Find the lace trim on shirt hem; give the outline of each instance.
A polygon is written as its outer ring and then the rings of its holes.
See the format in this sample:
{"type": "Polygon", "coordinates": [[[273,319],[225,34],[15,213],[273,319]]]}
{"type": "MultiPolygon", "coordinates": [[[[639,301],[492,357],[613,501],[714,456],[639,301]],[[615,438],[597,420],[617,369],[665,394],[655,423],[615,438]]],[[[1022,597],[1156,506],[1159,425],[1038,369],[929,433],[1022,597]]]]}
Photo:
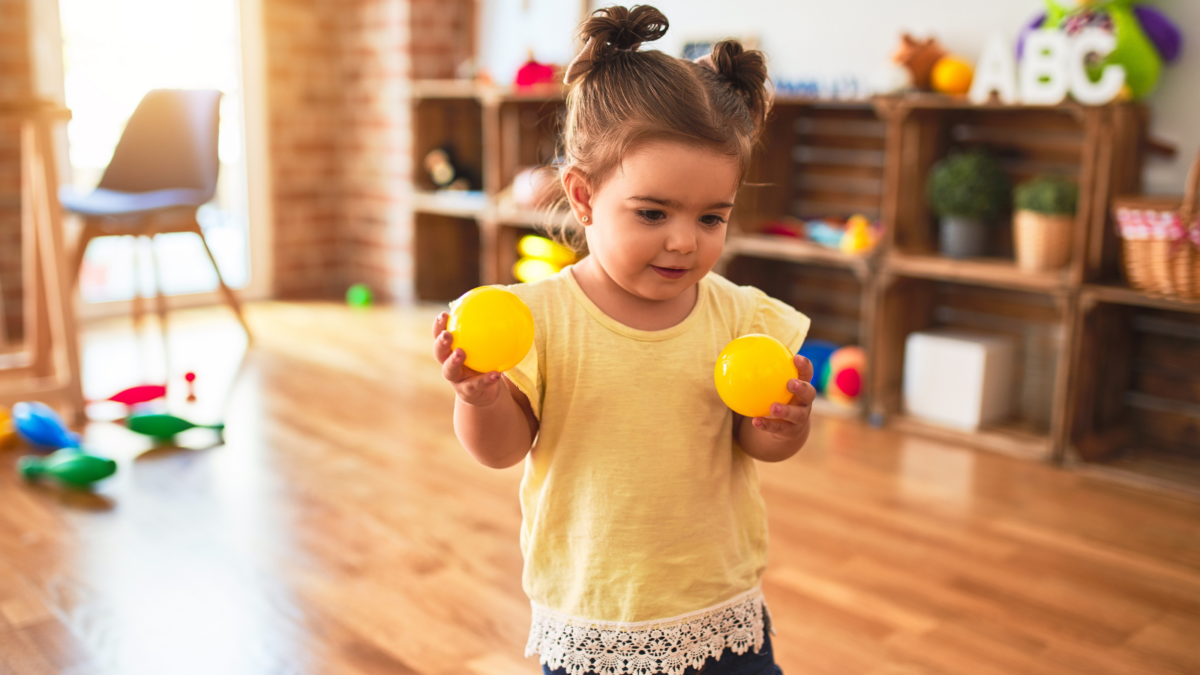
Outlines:
{"type": "Polygon", "coordinates": [[[559,613],[533,603],[533,620],[525,656],[539,653],[541,662],[553,670],[564,668],[571,675],[582,675],[593,672],[603,675],[649,675],[662,672],[666,675],[681,675],[688,666],[699,670],[709,656],[718,659],[727,647],[740,656],[752,648],[757,652],[763,647],[765,604],[759,587],[722,604],[703,610],[667,619],[632,623],[592,621],[559,613]]]}

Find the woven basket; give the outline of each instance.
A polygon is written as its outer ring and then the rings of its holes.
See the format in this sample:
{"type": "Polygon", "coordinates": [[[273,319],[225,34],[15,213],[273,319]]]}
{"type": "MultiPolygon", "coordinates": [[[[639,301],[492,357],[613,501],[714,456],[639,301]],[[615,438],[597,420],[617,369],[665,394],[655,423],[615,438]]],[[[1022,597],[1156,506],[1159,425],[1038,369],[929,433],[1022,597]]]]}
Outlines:
{"type": "Polygon", "coordinates": [[[1130,285],[1139,290],[1191,300],[1200,300],[1200,221],[1197,210],[1197,193],[1200,188],[1200,152],[1188,173],[1186,194],[1183,198],[1142,196],[1119,197],[1114,200],[1113,206],[1121,238],[1125,273],[1130,285]]]}
{"type": "Polygon", "coordinates": [[[1021,270],[1032,271],[1042,271],[1059,269],[1069,261],[1071,249],[1071,238],[1074,220],[1074,215],[1048,215],[1026,210],[1018,210],[1014,215],[1014,241],[1018,266],[1021,270]]]}

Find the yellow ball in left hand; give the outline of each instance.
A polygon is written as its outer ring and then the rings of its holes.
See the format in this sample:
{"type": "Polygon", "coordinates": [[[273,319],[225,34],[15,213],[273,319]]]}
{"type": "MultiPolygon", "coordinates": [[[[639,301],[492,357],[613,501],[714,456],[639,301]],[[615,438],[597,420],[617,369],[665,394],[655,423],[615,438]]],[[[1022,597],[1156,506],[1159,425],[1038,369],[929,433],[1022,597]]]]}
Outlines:
{"type": "Polygon", "coordinates": [[[453,336],[452,349],[462,348],[466,355],[465,366],[477,372],[506,371],[518,365],[524,358],[533,344],[534,322],[530,309],[517,295],[505,289],[493,287],[480,287],[470,291],[452,303],[447,329],[453,336]]]}
{"type": "Polygon", "coordinates": [[[792,394],[787,388],[788,381],[799,377],[790,350],[775,338],[760,334],[750,334],[736,339],[727,345],[718,356],[714,374],[717,391],[722,400],[735,412],[747,417],[768,417],[772,403],[787,404],[792,398],[792,394]]]}

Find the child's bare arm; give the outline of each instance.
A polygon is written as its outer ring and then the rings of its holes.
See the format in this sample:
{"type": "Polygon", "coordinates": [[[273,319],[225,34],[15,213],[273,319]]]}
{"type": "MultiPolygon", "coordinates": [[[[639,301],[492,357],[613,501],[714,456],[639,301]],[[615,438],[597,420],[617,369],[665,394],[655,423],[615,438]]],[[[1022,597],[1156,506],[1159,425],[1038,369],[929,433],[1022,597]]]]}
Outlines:
{"type": "Polygon", "coordinates": [[[441,364],[443,377],[452,384],[456,392],[454,423],[456,435],[462,444],[478,462],[492,468],[504,468],[512,466],[521,461],[529,451],[539,426],[527,397],[514,385],[498,372],[479,373],[464,366],[465,354],[462,349],[451,350],[453,338],[445,329],[449,316],[443,312],[434,320],[434,355],[441,364]]]}
{"type": "Polygon", "coordinates": [[[800,377],[789,381],[788,388],[794,395],[787,405],[773,404],[771,416],[748,419],[735,414],[734,432],[744,452],[761,461],[774,462],[786,460],[798,452],[806,442],[809,435],[811,407],[816,395],[815,389],[810,383],[813,374],[811,362],[800,356],[795,356],[794,360],[800,377]]]}

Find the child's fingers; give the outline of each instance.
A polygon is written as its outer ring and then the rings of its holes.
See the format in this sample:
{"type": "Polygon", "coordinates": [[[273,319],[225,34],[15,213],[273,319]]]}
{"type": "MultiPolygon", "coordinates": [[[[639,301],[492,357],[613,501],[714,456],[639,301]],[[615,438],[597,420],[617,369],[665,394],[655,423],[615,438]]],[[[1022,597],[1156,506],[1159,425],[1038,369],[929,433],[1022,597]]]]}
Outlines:
{"type": "Polygon", "coordinates": [[[461,349],[455,349],[442,361],[442,374],[444,378],[452,383],[458,383],[468,377],[467,370],[465,366],[465,352],[461,349]]]}
{"type": "Polygon", "coordinates": [[[481,397],[489,389],[497,385],[500,379],[500,373],[493,371],[491,372],[477,375],[469,378],[459,384],[459,394],[466,400],[472,402],[481,397]]]}
{"type": "Polygon", "coordinates": [[[790,435],[795,433],[796,428],[793,423],[780,419],[776,419],[761,417],[753,418],[753,425],[757,428],[768,433],[780,435],[790,435]]]}
{"type": "Polygon", "coordinates": [[[436,338],[445,330],[448,323],[449,314],[445,312],[441,312],[435,319],[433,325],[433,336],[436,338]]]}
{"type": "Polygon", "coordinates": [[[794,379],[789,381],[787,387],[789,391],[793,393],[793,399],[792,403],[796,405],[811,406],[816,397],[817,392],[814,386],[808,381],[801,379],[794,379]]]}
{"type": "Polygon", "coordinates": [[[435,337],[434,344],[434,355],[439,363],[444,363],[450,355],[452,351],[453,337],[448,331],[443,331],[435,337]]]}
{"type": "Polygon", "coordinates": [[[774,419],[797,425],[803,424],[808,421],[810,410],[809,406],[795,405],[784,405],[776,403],[771,405],[770,419],[774,419]]]}
{"type": "Polygon", "coordinates": [[[798,379],[808,383],[813,379],[814,371],[813,366],[811,361],[805,357],[800,355],[796,355],[793,360],[798,372],[798,379]]]}

